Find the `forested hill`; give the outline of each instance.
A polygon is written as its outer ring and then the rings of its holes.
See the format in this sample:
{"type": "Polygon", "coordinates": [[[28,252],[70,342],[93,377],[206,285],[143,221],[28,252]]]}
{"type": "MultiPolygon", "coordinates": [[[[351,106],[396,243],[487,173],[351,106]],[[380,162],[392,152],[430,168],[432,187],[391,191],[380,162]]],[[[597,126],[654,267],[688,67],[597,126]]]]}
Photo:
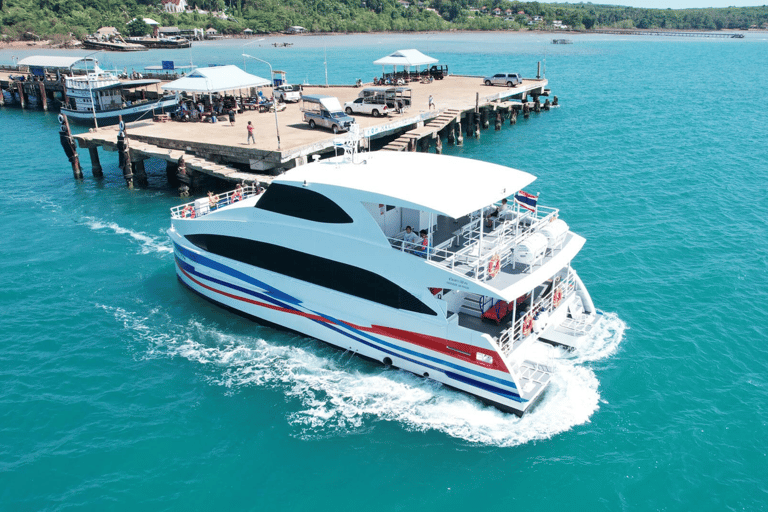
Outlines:
{"type": "Polygon", "coordinates": [[[689,29],[706,30],[768,28],[768,6],[761,7],[688,9],[682,10],[637,8],[587,4],[547,4],[536,2],[512,2],[504,0],[198,0],[189,0],[191,7],[203,11],[178,14],[165,13],[159,0],[0,0],[1,29],[3,38],[44,37],[72,34],[79,38],[103,26],[115,26],[122,34],[139,33],[147,29],[142,21],[128,24],[134,18],[150,17],[165,26],[213,28],[224,34],[237,34],[248,28],[259,33],[278,32],[296,24],[312,32],[426,31],[458,29],[481,30],[520,30],[553,28],[553,22],[558,21],[570,28],[578,30],[598,28],[689,29]]]}

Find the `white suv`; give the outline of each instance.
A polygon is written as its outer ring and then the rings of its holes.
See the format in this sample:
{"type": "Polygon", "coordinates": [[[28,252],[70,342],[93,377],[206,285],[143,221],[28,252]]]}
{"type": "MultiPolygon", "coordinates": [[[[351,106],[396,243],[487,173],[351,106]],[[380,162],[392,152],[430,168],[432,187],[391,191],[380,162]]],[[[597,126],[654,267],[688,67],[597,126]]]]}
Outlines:
{"type": "Polygon", "coordinates": [[[381,115],[389,115],[389,110],[383,97],[379,96],[372,97],[358,98],[353,101],[344,103],[345,111],[348,115],[355,113],[363,113],[372,115],[377,118],[381,115]]]}
{"type": "Polygon", "coordinates": [[[508,87],[514,87],[517,85],[522,83],[522,78],[519,74],[515,73],[504,73],[500,74],[496,74],[492,76],[485,77],[484,80],[485,85],[489,86],[494,85],[505,85],[508,87]]]}

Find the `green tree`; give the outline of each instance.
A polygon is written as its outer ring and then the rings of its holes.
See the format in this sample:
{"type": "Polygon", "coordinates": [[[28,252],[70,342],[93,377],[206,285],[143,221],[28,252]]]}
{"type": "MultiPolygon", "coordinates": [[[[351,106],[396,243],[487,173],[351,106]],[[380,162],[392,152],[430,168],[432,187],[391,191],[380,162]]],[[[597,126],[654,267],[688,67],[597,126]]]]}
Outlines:
{"type": "Polygon", "coordinates": [[[131,22],[127,24],[127,34],[133,37],[138,37],[146,35],[150,33],[150,28],[148,24],[142,18],[138,17],[131,22]]]}

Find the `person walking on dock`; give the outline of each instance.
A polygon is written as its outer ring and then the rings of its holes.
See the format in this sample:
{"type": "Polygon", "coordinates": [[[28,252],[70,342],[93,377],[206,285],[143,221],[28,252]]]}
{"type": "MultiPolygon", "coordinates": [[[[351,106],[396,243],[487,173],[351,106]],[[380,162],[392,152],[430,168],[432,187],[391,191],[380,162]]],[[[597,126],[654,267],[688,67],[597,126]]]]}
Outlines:
{"type": "Polygon", "coordinates": [[[235,113],[234,109],[230,109],[228,114],[229,116],[230,127],[235,125],[235,113]]]}
{"type": "Polygon", "coordinates": [[[255,145],[254,127],[251,121],[248,121],[247,127],[247,131],[248,135],[247,144],[251,143],[252,140],[255,145]]]}
{"type": "Polygon", "coordinates": [[[433,97],[430,93],[428,100],[428,107],[431,111],[431,109],[436,107],[435,106],[433,99],[433,97]]]}

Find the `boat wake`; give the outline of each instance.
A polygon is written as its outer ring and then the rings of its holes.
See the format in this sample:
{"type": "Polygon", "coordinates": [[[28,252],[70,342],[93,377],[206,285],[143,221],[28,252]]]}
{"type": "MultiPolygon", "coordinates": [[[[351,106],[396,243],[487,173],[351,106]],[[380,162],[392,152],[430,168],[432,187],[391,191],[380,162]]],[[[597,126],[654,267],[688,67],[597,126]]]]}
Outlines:
{"type": "Polygon", "coordinates": [[[571,356],[542,343],[533,351],[535,356],[549,357],[548,363],[555,366],[555,374],[541,402],[522,418],[486,406],[473,397],[401,370],[383,368],[310,339],[274,331],[276,341],[226,333],[192,319],[187,324],[169,328],[175,322],[160,309],[154,309],[146,316],[107,306],[100,306],[126,327],[138,346],[142,357],[180,357],[203,366],[206,382],[226,389],[226,394],[233,394],[252,386],[278,389],[296,402],[288,406],[286,421],[296,429],[294,435],[307,439],[331,437],[369,431],[377,420],[396,422],[408,430],[421,432],[436,431],[468,442],[503,447],[514,446],[548,438],[586,422],[600,406],[599,383],[594,372],[581,363],[606,357],[617,350],[626,327],[616,315],[607,315],[602,331],[591,341],[587,356],[571,356]]]}
{"type": "Polygon", "coordinates": [[[146,254],[154,253],[167,254],[174,252],[172,246],[166,236],[155,236],[125,228],[124,228],[113,222],[106,222],[90,217],[84,217],[85,224],[95,231],[107,230],[119,235],[128,235],[133,241],[141,246],[140,254],[146,254]]]}

